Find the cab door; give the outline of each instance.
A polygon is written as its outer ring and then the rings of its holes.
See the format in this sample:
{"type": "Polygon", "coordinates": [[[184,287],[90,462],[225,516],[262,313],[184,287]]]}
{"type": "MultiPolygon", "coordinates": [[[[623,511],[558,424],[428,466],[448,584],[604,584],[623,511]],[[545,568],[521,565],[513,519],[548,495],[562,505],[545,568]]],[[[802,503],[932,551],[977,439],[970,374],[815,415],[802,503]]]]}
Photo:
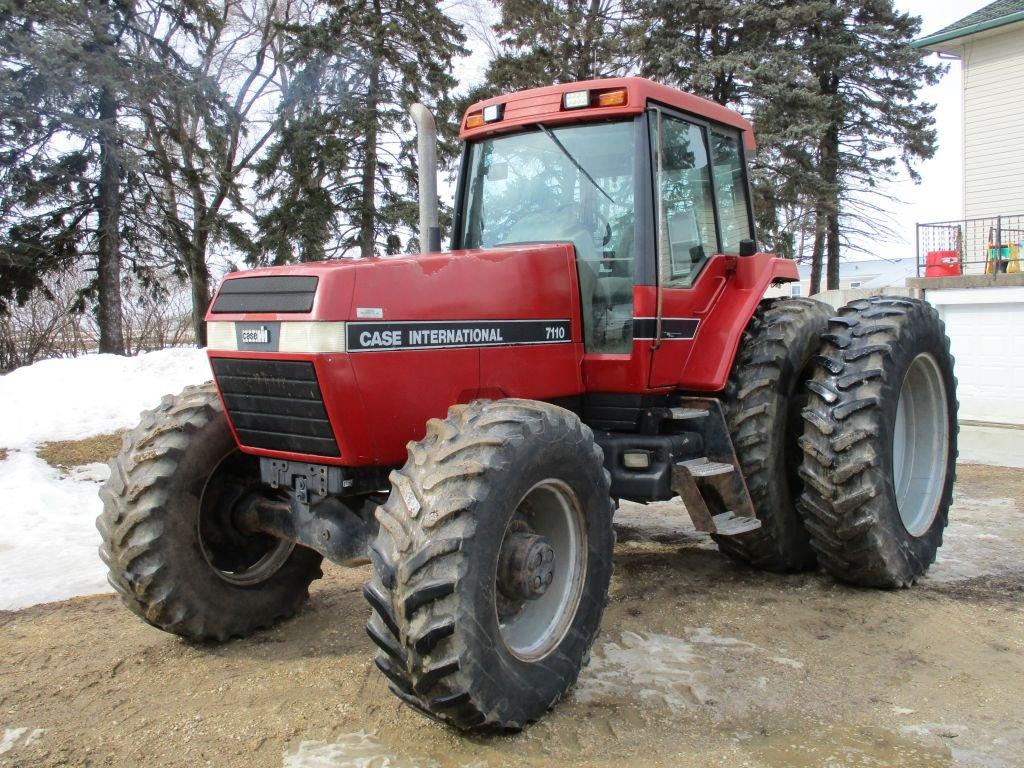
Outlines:
{"type": "Polygon", "coordinates": [[[717,342],[708,322],[730,285],[729,275],[735,265],[740,241],[752,237],[752,221],[739,132],[655,107],[650,116],[655,222],[658,291],[657,310],[652,331],[653,352],[649,383],[651,387],[685,386],[685,368],[699,338],[703,354],[727,354],[726,349],[716,349],[717,342]]]}

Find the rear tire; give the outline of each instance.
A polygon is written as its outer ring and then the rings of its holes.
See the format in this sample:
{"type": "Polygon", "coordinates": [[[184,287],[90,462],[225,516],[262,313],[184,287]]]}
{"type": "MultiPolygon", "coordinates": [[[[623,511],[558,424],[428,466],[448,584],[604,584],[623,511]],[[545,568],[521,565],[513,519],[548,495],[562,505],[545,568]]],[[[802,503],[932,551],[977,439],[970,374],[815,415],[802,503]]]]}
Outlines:
{"type": "Polygon", "coordinates": [[[722,552],[761,569],[778,572],[797,572],[815,568],[817,561],[796,505],[801,491],[799,438],[802,430],[801,412],[807,398],[804,384],[810,373],[810,362],[820,346],[820,335],[826,330],[831,307],[805,297],[763,300],[745,330],[723,401],[731,437],[761,528],[740,535],[713,537],[722,552]]]}
{"type": "Polygon", "coordinates": [[[890,588],[910,586],[928,569],[941,545],[951,503],[957,453],[957,422],[956,381],[944,326],[935,309],[923,301],[890,297],[874,297],[849,303],[831,322],[809,388],[811,392],[801,443],[805,457],[800,473],[805,482],[800,507],[822,566],[838,579],[859,585],[890,588]]]}
{"type": "Polygon", "coordinates": [[[396,696],[420,713],[465,730],[519,729],[541,717],[575,683],[598,631],[610,580],[614,539],[608,474],[591,432],[573,413],[548,403],[510,399],[453,406],[445,420],[430,420],[424,440],[409,445],[408,461],[391,475],[392,489],[386,503],[376,511],[380,531],[370,551],[376,574],[363,590],[374,611],[366,630],[379,649],[375,661],[396,696]],[[541,534],[554,545],[553,579],[541,598],[515,602],[502,579],[508,565],[504,541],[524,532],[541,534]]]}
{"type": "Polygon", "coordinates": [[[321,575],[321,556],[309,549],[263,535],[245,536],[234,530],[230,522],[231,505],[259,486],[259,461],[238,451],[213,384],[188,387],[178,396],[166,396],[157,409],[144,413],[139,426],[126,436],[121,453],[111,461],[111,477],[99,491],[104,508],[96,523],[102,537],[100,556],[109,569],[108,580],[128,608],[154,627],[192,640],[209,641],[245,636],[295,613],[308,596],[308,585],[321,575]]]}

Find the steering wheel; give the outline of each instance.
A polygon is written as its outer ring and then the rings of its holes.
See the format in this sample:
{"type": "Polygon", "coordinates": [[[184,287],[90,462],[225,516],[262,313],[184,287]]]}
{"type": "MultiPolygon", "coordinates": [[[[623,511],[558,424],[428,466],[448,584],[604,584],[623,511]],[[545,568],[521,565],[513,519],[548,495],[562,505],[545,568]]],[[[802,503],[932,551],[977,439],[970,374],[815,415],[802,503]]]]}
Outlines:
{"type": "MultiPolygon", "coordinates": [[[[543,214],[539,212],[529,214],[517,223],[514,228],[526,220],[536,217],[555,218],[571,209],[578,210],[579,206],[576,202],[569,202],[558,206],[550,211],[543,214]]],[[[603,225],[605,230],[601,245],[606,246],[611,240],[613,233],[609,221],[600,216],[595,214],[598,225],[603,225]]],[[[592,230],[584,226],[579,220],[578,216],[574,216],[568,231],[578,232],[592,238],[592,230]]],[[[529,240],[525,241],[518,239],[514,240],[504,240],[495,244],[491,247],[499,247],[507,245],[521,244],[523,242],[540,242],[541,240],[529,240]]]]}
{"type": "MultiPolygon", "coordinates": [[[[603,224],[605,232],[601,245],[606,247],[610,242],[613,235],[609,220],[595,213],[594,217],[599,225],[603,224]]],[[[561,205],[555,208],[553,212],[556,215],[570,208],[578,209],[578,204],[574,202],[570,202],[561,205]]],[[[577,224],[581,229],[585,229],[582,223],[577,224]]]]}

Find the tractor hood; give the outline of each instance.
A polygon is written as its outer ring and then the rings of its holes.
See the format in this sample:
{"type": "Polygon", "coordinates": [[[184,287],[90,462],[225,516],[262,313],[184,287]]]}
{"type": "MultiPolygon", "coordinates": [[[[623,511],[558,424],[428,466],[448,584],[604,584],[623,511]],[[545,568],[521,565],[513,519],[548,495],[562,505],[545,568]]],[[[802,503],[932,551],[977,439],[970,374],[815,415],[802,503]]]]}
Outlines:
{"type": "Polygon", "coordinates": [[[379,351],[405,349],[535,343],[550,340],[553,332],[563,341],[579,341],[579,294],[572,247],[565,244],[545,244],[367,259],[352,259],[260,269],[227,275],[207,315],[210,350],[302,353],[379,351]]]}
{"type": "Polygon", "coordinates": [[[570,307],[578,312],[578,294],[571,246],[564,244],[545,244],[380,258],[352,259],[265,268],[226,275],[206,317],[207,321],[412,321],[482,319],[571,319],[565,315],[570,307]]]}
{"type": "Polygon", "coordinates": [[[525,397],[544,399],[578,395],[582,390],[579,291],[572,247],[566,244],[546,244],[374,259],[343,260],[256,270],[226,276],[208,313],[208,353],[231,425],[241,450],[271,458],[356,466],[401,464],[407,441],[421,438],[427,420],[444,416],[450,406],[477,398],[525,397]]]}

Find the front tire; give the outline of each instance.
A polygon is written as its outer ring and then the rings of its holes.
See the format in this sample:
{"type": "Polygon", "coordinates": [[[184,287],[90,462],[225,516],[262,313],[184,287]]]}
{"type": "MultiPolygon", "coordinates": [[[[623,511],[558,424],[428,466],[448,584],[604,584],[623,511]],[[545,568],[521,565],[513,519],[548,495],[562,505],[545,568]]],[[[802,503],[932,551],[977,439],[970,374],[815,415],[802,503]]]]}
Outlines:
{"type": "Polygon", "coordinates": [[[379,533],[370,551],[376,574],[363,590],[374,611],[366,630],[380,649],[375,660],[395,695],[415,710],[464,730],[519,729],[541,717],[575,682],[598,631],[610,580],[614,539],[608,476],[590,430],[571,412],[543,402],[508,399],[453,406],[445,420],[430,420],[424,440],[410,444],[407,464],[392,473],[392,490],[386,503],[378,509],[379,533]]]}
{"type": "Polygon", "coordinates": [[[295,613],[308,596],[309,584],[320,575],[321,556],[309,549],[263,535],[247,536],[234,529],[231,519],[232,507],[259,489],[259,461],[238,451],[213,384],[188,387],[178,396],[166,396],[157,409],[144,413],[139,426],[126,436],[121,453],[111,461],[111,477],[99,491],[104,508],[96,523],[102,538],[100,556],[109,569],[108,580],[128,608],[154,627],[195,641],[219,641],[247,635],[295,613]]]}
{"type": "Polygon", "coordinates": [[[821,565],[838,579],[859,585],[890,588],[911,586],[930,567],[942,542],[952,498],[957,452],[957,403],[953,363],[944,326],[935,309],[923,301],[881,296],[850,302],[831,322],[812,380],[808,384],[811,395],[804,419],[801,510],[821,565]]]}

